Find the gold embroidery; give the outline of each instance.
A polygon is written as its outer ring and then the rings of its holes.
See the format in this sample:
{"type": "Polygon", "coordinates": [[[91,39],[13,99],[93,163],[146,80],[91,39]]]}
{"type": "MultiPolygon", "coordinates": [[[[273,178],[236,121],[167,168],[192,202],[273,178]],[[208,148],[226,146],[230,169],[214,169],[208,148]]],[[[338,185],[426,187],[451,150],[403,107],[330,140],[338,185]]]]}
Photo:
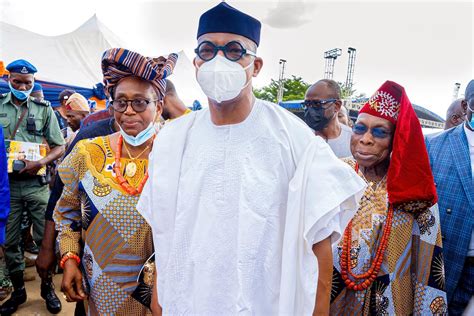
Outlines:
{"type": "MultiPolygon", "coordinates": [[[[109,136],[105,136],[84,141],[77,144],[79,152],[84,155],[87,169],[89,170],[94,178],[94,193],[98,196],[106,196],[114,189],[126,194],[122,187],[118,184],[112,169],[115,162],[114,158],[114,154],[111,150],[109,136]]],[[[137,159],[133,162],[137,165],[137,172],[131,177],[124,175],[129,184],[136,188],[144,177],[148,166],[148,159],[137,159]]],[[[123,176],[126,167],[131,160],[126,158],[121,158],[122,166],[121,171],[123,176]]]]}
{"type": "Polygon", "coordinates": [[[97,196],[102,197],[106,196],[112,192],[112,189],[110,185],[100,183],[97,178],[94,178],[93,181],[94,185],[93,189],[93,193],[97,196]]]}

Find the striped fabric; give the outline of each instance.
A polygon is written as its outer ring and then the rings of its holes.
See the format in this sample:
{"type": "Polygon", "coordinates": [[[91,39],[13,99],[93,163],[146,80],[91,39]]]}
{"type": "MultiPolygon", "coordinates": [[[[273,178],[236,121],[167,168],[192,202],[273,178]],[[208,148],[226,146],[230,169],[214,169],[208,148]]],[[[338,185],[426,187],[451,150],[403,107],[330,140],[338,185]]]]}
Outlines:
{"type": "Polygon", "coordinates": [[[443,239],[443,250],[445,262],[445,271],[448,306],[453,296],[454,291],[458,284],[466,257],[474,223],[474,190],[470,160],[469,147],[462,124],[440,134],[429,136],[425,139],[439,198],[439,209],[443,239]]]}
{"type": "Polygon", "coordinates": [[[122,48],[113,48],[105,51],[102,57],[102,70],[104,78],[104,82],[106,94],[111,97],[112,90],[119,81],[124,78],[130,76],[136,76],[152,83],[152,84],[159,93],[162,98],[165,95],[166,81],[165,79],[172,74],[179,55],[173,53],[168,56],[168,58],[162,57],[155,58],[145,57],[135,52],[122,48]]]}

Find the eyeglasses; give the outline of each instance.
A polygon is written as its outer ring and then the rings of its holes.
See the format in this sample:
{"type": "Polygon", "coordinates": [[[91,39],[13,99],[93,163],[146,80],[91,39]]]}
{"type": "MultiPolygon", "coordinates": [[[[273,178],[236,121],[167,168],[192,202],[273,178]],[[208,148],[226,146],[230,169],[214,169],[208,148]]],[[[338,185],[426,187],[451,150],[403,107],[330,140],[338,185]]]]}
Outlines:
{"type": "Polygon", "coordinates": [[[303,104],[302,102],[303,109],[305,109],[309,107],[321,107],[324,109],[326,109],[330,107],[332,105],[329,103],[333,103],[337,101],[339,99],[336,99],[332,98],[334,99],[330,99],[312,100],[304,100],[303,104]],[[326,106],[324,105],[329,104],[326,106]]]}
{"type": "Polygon", "coordinates": [[[460,120],[463,121],[465,120],[466,113],[461,113],[463,114],[454,114],[450,117],[454,120],[456,121],[460,120]]]}
{"type": "Polygon", "coordinates": [[[145,111],[148,106],[151,102],[155,102],[160,100],[135,99],[133,100],[119,99],[117,100],[111,100],[112,105],[114,110],[120,113],[122,113],[126,111],[128,107],[129,103],[134,111],[138,113],[145,111]]]}
{"type": "MultiPolygon", "coordinates": [[[[387,129],[380,127],[373,127],[372,129],[371,127],[370,131],[373,137],[383,139],[388,137],[391,135],[391,131],[388,131],[387,129]]],[[[361,123],[356,123],[353,127],[352,129],[354,134],[361,135],[363,135],[369,131],[369,128],[365,125],[361,123]]]]}
{"type": "Polygon", "coordinates": [[[209,61],[213,59],[217,54],[220,49],[226,58],[231,61],[237,61],[241,59],[245,55],[257,56],[255,55],[257,54],[244,48],[241,43],[236,41],[232,41],[223,46],[218,46],[213,43],[209,41],[204,41],[198,45],[195,51],[199,58],[205,61],[209,61]]]}

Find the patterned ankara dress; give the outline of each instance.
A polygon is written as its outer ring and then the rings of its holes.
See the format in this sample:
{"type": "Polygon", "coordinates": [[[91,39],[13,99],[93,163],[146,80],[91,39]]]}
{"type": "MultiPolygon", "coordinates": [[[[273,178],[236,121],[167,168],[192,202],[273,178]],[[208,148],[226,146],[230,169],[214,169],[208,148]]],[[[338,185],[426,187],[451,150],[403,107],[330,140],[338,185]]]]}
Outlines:
{"type": "MultiPolygon", "coordinates": [[[[140,270],[145,262],[153,253],[151,229],[135,208],[139,197],[129,195],[117,184],[113,169],[115,159],[109,143],[109,136],[79,141],[59,167],[59,174],[64,184],[64,190],[55,210],[54,217],[58,234],[60,253],[73,252],[81,254],[84,286],[89,295],[87,304],[89,315],[145,315],[148,310],[131,296],[137,286],[137,280],[140,270]]],[[[148,160],[134,160],[138,167],[136,174],[132,177],[124,176],[135,189],[143,178],[147,168],[148,160]]],[[[131,160],[122,158],[122,166],[125,167],[131,160]]]]}
{"type": "MultiPolygon", "coordinates": [[[[415,202],[403,209],[395,208],[393,216],[391,233],[380,271],[376,279],[368,289],[361,291],[356,291],[347,289],[341,276],[340,258],[342,250],[342,241],[333,248],[334,267],[330,315],[445,315],[447,310],[444,286],[444,267],[439,219],[437,208],[418,207],[415,202]]],[[[382,235],[384,224],[387,214],[387,183],[385,178],[374,187],[369,185],[360,203],[359,209],[352,221],[352,243],[350,259],[352,271],[357,274],[361,274],[367,271],[373,259],[382,235]]],[[[354,167],[355,162],[352,158],[344,160],[354,167]]],[[[360,171],[359,176],[364,177],[360,171]]]]}

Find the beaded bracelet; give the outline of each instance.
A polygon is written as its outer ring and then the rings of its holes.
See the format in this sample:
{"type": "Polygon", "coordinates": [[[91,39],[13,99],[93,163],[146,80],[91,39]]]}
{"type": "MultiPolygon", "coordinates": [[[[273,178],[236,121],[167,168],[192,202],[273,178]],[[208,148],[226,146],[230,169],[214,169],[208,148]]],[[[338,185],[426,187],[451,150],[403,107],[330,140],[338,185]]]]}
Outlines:
{"type": "Polygon", "coordinates": [[[60,261],[60,268],[63,269],[64,269],[64,266],[67,260],[72,259],[73,259],[76,261],[77,265],[79,265],[81,261],[80,257],[76,254],[72,252],[66,252],[62,257],[60,261]]]}

